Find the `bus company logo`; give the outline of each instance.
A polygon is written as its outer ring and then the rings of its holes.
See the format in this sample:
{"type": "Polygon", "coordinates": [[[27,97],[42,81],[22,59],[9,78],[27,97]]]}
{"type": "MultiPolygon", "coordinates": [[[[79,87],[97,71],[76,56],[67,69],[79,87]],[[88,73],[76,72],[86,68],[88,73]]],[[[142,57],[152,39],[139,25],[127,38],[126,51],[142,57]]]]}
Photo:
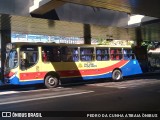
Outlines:
{"type": "Polygon", "coordinates": [[[78,67],[81,68],[83,67],[81,63],[79,63],[78,67]]]}
{"type": "Polygon", "coordinates": [[[2,117],[11,117],[11,112],[2,112],[2,117]]]}
{"type": "Polygon", "coordinates": [[[93,63],[88,63],[90,62],[86,63],[85,62],[84,67],[90,68],[92,67],[96,67],[98,66],[93,63]]]}

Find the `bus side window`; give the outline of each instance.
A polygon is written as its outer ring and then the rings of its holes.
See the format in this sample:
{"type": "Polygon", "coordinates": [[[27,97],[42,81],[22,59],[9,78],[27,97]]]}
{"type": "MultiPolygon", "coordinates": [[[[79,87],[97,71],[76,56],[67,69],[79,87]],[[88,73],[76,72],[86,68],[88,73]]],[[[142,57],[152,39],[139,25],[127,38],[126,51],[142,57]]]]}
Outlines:
{"type": "Polygon", "coordinates": [[[124,59],[127,60],[128,59],[127,50],[125,48],[123,51],[124,59]]]}
{"type": "Polygon", "coordinates": [[[96,48],[96,60],[99,61],[105,61],[109,59],[108,50],[108,48],[96,48]]]}
{"type": "Polygon", "coordinates": [[[37,61],[37,53],[35,52],[33,52],[31,58],[30,56],[30,60],[33,64],[34,63],[37,61]]]}
{"type": "Polygon", "coordinates": [[[134,54],[133,54],[131,49],[123,49],[123,51],[124,59],[127,60],[135,59],[135,58],[134,54]]]}
{"type": "Polygon", "coordinates": [[[50,61],[51,51],[52,48],[49,46],[43,46],[42,49],[42,61],[45,62],[49,62],[50,61]]]}
{"type": "Polygon", "coordinates": [[[60,56],[60,52],[59,47],[55,46],[53,46],[52,48],[51,57],[50,55],[51,61],[52,62],[60,62],[61,61],[60,56]]]}
{"type": "Polygon", "coordinates": [[[47,52],[46,51],[42,51],[42,60],[43,62],[47,62],[47,52]]]}
{"type": "Polygon", "coordinates": [[[133,53],[130,55],[130,59],[135,59],[135,55],[133,53]]]}
{"type": "Polygon", "coordinates": [[[94,49],[92,48],[80,48],[80,57],[81,61],[93,61],[94,59],[94,52],[93,54],[94,49]]]}
{"type": "Polygon", "coordinates": [[[42,61],[45,62],[60,62],[61,61],[60,56],[60,50],[58,46],[45,46],[43,47],[42,48],[42,61]]]}
{"type": "Polygon", "coordinates": [[[116,56],[116,60],[119,60],[120,58],[120,54],[119,56],[120,53],[118,49],[117,49],[115,54],[116,56]]]}
{"type": "Polygon", "coordinates": [[[97,55],[101,55],[101,50],[99,49],[97,49],[96,53],[97,55]]]}
{"type": "Polygon", "coordinates": [[[115,56],[114,51],[115,53],[114,49],[111,49],[110,52],[110,59],[113,60],[115,59],[115,56]]]}
{"type": "Polygon", "coordinates": [[[102,60],[101,55],[101,51],[102,50],[98,49],[96,51],[96,59],[97,61],[101,61],[102,60]]]}
{"type": "Polygon", "coordinates": [[[76,61],[74,62],[79,61],[79,59],[78,55],[73,55],[73,61],[76,61]]]}
{"type": "Polygon", "coordinates": [[[75,62],[79,60],[78,53],[78,48],[74,48],[65,46],[61,48],[62,54],[61,55],[62,61],[67,62],[73,62],[74,61],[75,62]]]}
{"type": "Polygon", "coordinates": [[[30,67],[35,65],[38,61],[38,47],[36,46],[29,45],[25,45],[21,47],[20,50],[20,54],[21,66],[20,66],[22,70],[30,68],[30,67]]]}
{"type": "Polygon", "coordinates": [[[130,48],[128,56],[130,60],[133,59],[135,59],[134,54],[133,54],[131,49],[130,48]]]}
{"type": "Polygon", "coordinates": [[[110,51],[110,59],[113,60],[121,60],[122,58],[122,50],[119,48],[114,49],[116,48],[112,48],[110,51]]]}
{"type": "Polygon", "coordinates": [[[96,57],[97,61],[101,61],[102,60],[101,55],[97,55],[97,59],[96,57]]]}
{"type": "Polygon", "coordinates": [[[122,56],[121,49],[116,49],[116,54],[115,52],[116,56],[116,60],[121,60],[122,58],[122,56]]]}
{"type": "Polygon", "coordinates": [[[74,48],[72,53],[73,61],[76,61],[74,62],[79,61],[78,52],[78,48],[74,48]]]}
{"type": "Polygon", "coordinates": [[[130,57],[128,58],[132,59],[136,59],[135,55],[132,51],[131,49],[130,51],[130,57]]]}
{"type": "Polygon", "coordinates": [[[61,60],[65,62],[66,60],[67,62],[67,54],[68,50],[67,52],[67,46],[63,46],[65,47],[61,47],[61,60]]]}

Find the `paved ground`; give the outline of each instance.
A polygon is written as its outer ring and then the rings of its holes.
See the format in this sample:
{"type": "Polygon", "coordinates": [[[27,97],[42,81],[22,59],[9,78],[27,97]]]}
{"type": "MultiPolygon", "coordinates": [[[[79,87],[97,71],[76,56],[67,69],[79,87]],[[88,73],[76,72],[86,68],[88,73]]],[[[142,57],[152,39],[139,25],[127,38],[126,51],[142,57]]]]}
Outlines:
{"type": "MultiPolygon", "coordinates": [[[[53,89],[35,88],[34,86],[20,87],[19,88],[13,87],[6,89],[1,88],[0,93],[0,111],[36,111],[34,112],[41,111],[52,111],[51,116],[62,115],[71,114],[72,112],[76,115],[87,114],[87,112],[95,111],[96,112],[103,111],[107,112],[108,111],[116,111],[120,112],[122,111],[129,112],[137,111],[160,112],[160,81],[159,76],[155,76],[150,76],[137,79],[132,79],[119,82],[100,82],[83,84],[75,85],[64,85],[58,88],[53,89]],[[84,112],[80,114],[74,111],[81,111],[84,112]],[[61,111],[72,111],[68,113],[61,111]]],[[[66,120],[66,118],[61,117],[53,119],[62,119],[66,120]]],[[[121,118],[115,118],[118,119],[129,119],[128,118],[121,118]]],[[[68,118],[73,120],[76,118],[68,118]]],[[[78,118],[81,119],[87,119],[85,118],[78,118]]],[[[94,119],[92,118],[86,118],[89,119],[94,119]]]]}

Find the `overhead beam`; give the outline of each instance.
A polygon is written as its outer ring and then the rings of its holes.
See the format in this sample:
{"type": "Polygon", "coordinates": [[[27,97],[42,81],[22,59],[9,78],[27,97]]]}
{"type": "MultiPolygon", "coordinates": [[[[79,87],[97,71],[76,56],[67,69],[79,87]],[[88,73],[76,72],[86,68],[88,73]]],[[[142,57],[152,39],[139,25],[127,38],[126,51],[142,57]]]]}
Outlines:
{"type": "Polygon", "coordinates": [[[101,8],[113,10],[122,12],[131,13],[131,6],[127,1],[125,2],[118,2],[114,0],[106,0],[108,1],[100,0],[58,0],[61,1],[71,3],[79,4],[89,6],[101,8]]]}
{"type": "MultiPolygon", "coordinates": [[[[33,14],[37,14],[42,15],[48,12],[61,6],[65,4],[67,2],[56,0],[50,0],[50,1],[46,3],[41,6],[38,6],[38,8],[34,9],[34,6],[31,6],[30,9],[30,13],[33,14]]],[[[40,0],[37,1],[42,2],[40,0]]]]}
{"type": "Polygon", "coordinates": [[[145,0],[58,0],[61,1],[71,3],[85,5],[85,6],[89,6],[99,8],[107,9],[117,11],[133,14],[139,14],[147,16],[157,17],[160,18],[160,11],[159,9],[155,9],[159,7],[160,1],[158,0],[151,0],[153,1],[145,0]]]}

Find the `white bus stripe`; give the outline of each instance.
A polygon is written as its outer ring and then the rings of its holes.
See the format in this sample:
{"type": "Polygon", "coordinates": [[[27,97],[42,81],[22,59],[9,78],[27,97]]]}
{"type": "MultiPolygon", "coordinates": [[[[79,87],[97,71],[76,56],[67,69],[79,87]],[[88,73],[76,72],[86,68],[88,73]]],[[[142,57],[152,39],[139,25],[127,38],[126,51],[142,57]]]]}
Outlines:
{"type": "Polygon", "coordinates": [[[26,102],[40,100],[49,99],[54,98],[65,97],[70,96],[83,94],[95,92],[93,91],[87,91],[85,92],[74,93],[61,95],[52,96],[44,97],[29,99],[19,100],[6,102],[0,103],[0,105],[12,104],[17,103],[26,102]]]}

